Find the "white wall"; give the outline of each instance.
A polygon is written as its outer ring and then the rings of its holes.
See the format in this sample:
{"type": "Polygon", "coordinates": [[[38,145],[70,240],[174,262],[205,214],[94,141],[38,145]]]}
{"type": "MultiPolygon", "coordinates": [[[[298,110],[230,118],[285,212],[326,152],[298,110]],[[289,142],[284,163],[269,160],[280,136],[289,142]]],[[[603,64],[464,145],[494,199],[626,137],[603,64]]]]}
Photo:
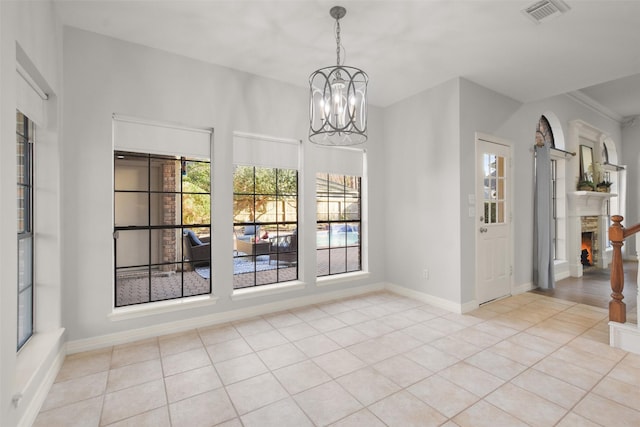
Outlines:
{"type": "Polygon", "coordinates": [[[386,108],[384,135],[387,169],[386,182],[383,188],[386,195],[386,265],[389,281],[404,287],[455,303],[460,303],[461,274],[462,268],[460,261],[460,180],[459,79],[454,79],[386,108]],[[429,278],[425,279],[423,275],[424,268],[429,270],[429,278]]]}
{"type": "MultiPolygon", "coordinates": [[[[532,285],[533,211],[533,148],[536,126],[541,115],[553,116],[561,126],[553,129],[556,140],[568,140],[569,121],[580,119],[608,134],[615,143],[617,151],[621,152],[621,133],[619,124],[565,95],[523,104],[460,77],[393,105],[385,109],[385,144],[387,164],[387,209],[386,220],[388,280],[392,283],[464,306],[475,301],[475,240],[477,232],[476,218],[468,217],[468,194],[475,194],[475,131],[509,140],[513,145],[513,200],[514,246],[513,287],[523,289],[532,285]],[[429,269],[430,278],[426,280],[422,277],[424,268],[429,269]]],[[[575,190],[578,156],[568,159],[566,186],[564,193],[575,190]]],[[[565,146],[566,150],[577,151],[577,147],[565,146]]]]}
{"type": "MultiPolygon", "coordinates": [[[[622,152],[618,151],[618,164],[627,165],[627,196],[626,213],[623,214],[624,218],[623,225],[629,226],[640,223],[640,122],[640,117],[634,123],[624,127],[622,131],[622,152]]],[[[633,238],[625,241],[623,248],[625,259],[636,259],[636,253],[638,246],[633,238]]]]}
{"type": "MultiPolygon", "coordinates": [[[[370,277],[321,288],[315,286],[315,249],[312,242],[303,243],[307,257],[300,262],[301,279],[308,285],[305,290],[233,302],[229,298],[232,292],[232,132],[237,131],[303,140],[307,150],[308,89],[282,83],[72,28],[64,28],[65,101],[63,186],[65,190],[63,230],[64,323],[71,341],[78,340],[260,304],[383,281],[385,275],[382,249],[385,240],[375,232],[382,229],[384,222],[382,211],[383,193],[370,192],[369,241],[370,277]],[[111,119],[113,113],[185,124],[191,126],[214,128],[213,223],[213,293],[221,298],[214,307],[202,307],[128,320],[112,321],[107,318],[113,307],[112,189],[112,146],[111,119]]],[[[380,111],[373,107],[369,120],[369,140],[366,145],[371,173],[370,186],[380,187],[383,177],[384,164],[381,151],[382,123],[380,111]]],[[[315,230],[315,174],[312,157],[306,157],[301,176],[301,226],[311,235],[315,230]]],[[[306,75],[301,75],[301,85],[305,85],[306,75]]]]}
{"type": "MultiPolygon", "coordinates": [[[[463,143],[472,139],[471,132],[475,129],[506,139],[513,143],[513,164],[514,194],[513,213],[515,250],[513,287],[525,287],[532,282],[533,214],[533,145],[535,141],[535,130],[540,116],[552,114],[556,116],[561,125],[561,129],[553,128],[555,139],[563,138],[569,143],[569,121],[581,119],[611,136],[619,153],[621,145],[621,136],[619,124],[565,95],[561,95],[534,102],[520,104],[493,92],[467,81],[463,86],[463,114],[470,114],[474,119],[470,121],[463,115],[463,143]]],[[[577,181],[579,156],[567,159],[567,178],[564,193],[574,191],[577,181]]],[[[469,301],[473,295],[471,282],[464,280],[463,302],[469,301]]],[[[462,171],[473,171],[473,163],[463,161],[462,171]]],[[[578,147],[567,145],[566,150],[577,152],[578,147]]],[[[472,184],[472,179],[463,179],[463,186],[472,184]]],[[[463,255],[465,268],[471,264],[463,255]]],[[[473,224],[469,224],[468,229],[473,230],[473,224]]],[[[462,196],[466,198],[464,190],[462,196]]]]}
{"type": "Polygon", "coordinates": [[[0,381],[0,418],[2,425],[13,426],[30,423],[38,409],[43,397],[39,392],[45,392],[62,354],[60,303],[60,228],[59,201],[61,196],[59,182],[59,151],[58,138],[61,77],[61,29],[57,22],[50,2],[25,2],[1,1],[0,7],[0,201],[0,272],[0,381]],[[35,302],[35,335],[23,348],[20,353],[16,355],[17,315],[17,269],[16,246],[17,227],[16,214],[16,149],[15,140],[16,118],[16,64],[17,60],[51,96],[46,108],[48,117],[47,125],[36,130],[35,160],[37,171],[35,183],[35,249],[36,263],[34,285],[37,296],[35,302]],[[20,392],[23,396],[17,408],[11,404],[12,397],[20,392]]]}
{"type": "MultiPolygon", "coordinates": [[[[463,268],[461,272],[461,300],[463,304],[475,300],[475,274],[476,270],[475,255],[475,240],[478,234],[479,222],[477,216],[472,217],[468,215],[469,208],[476,206],[468,204],[468,195],[475,194],[476,177],[475,173],[476,165],[475,133],[479,132],[490,135],[498,136],[497,130],[519,107],[521,103],[490,90],[465,79],[460,79],[460,94],[461,98],[460,121],[460,168],[461,174],[459,195],[461,210],[460,220],[461,248],[461,264],[463,268]]],[[[518,180],[514,172],[514,197],[522,193],[522,186],[528,183],[518,180]]],[[[515,234],[516,238],[521,237],[522,231],[516,229],[515,234]]],[[[519,201],[514,198],[513,203],[516,207],[519,201]]]]}

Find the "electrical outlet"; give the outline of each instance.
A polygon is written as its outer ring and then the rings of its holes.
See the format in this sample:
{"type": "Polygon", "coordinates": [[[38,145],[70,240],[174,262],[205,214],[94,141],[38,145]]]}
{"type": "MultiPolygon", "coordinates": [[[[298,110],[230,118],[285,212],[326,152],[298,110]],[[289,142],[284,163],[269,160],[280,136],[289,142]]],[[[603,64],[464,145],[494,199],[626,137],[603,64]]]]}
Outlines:
{"type": "Polygon", "coordinates": [[[429,279],[429,271],[428,269],[424,269],[423,272],[423,279],[429,279]]]}

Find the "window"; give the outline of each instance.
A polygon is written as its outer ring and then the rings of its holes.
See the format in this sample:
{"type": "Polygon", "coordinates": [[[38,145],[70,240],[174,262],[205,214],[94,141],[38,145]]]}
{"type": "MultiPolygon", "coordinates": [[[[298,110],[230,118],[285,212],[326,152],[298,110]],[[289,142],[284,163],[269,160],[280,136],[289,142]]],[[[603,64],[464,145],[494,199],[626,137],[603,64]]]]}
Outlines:
{"type": "MultiPolygon", "coordinates": [[[[551,165],[551,188],[550,192],[551,196],[552,222],[551,226],[552,232],[552,259],[557,260],[562,258],[559,255],[563,252],[560,246],[560,233],[559,224],[561,220],[560,211],[562,207],[560,205],[561,201],[558,196],[558,188],[562,188],[564,184],[561,180],[559,175],[560,169],[564,167],[563,157],[554,157],[552,152],[551,165]]],[[[552,129],[548,120],[545,116],[541,116],[536,128],[536,143],[546,145],[553,149],[555,146],[555,141],[552,129]]]]}
{"type": "Polygon", "coordinates": [[[234,172],[234,281],[234,289],[251,287],[294,280],[298,279],[298,175],[295,169],[274,168],[237,165],[234,172]]]}
{"type": "Polygon", "coordinates": [[[204,159],[114,151],[114,192],[115,306],[119,307],[211,293],[211,251],[210,247],[211,229],[210,161],[204,159]]]}
{"type": "Polygon", "coordinates": [[[18,275],[17,281],[18,301],[18,319],[17,350],[21,348],[33,334],[33,303],[34,299],[33,284],[34,280],[33,267],[34,242],[33,227],[34,209],[33,184],[34,180],[33,171],[33,163],[34,155],[33,151],[35,128],[34,123],[21,112],[17,111],[17,124],[16,129],[17,145],[16,149],[17,155],[17,241],[18,275]]]}
{"type": "Polygon", "coordinates": [[[361,246],[360,241],[361,219],[361,177],[334,174],[318,173],[316,177],[317,221],[316,239],[317,247],[317,276],[325,276],[361,270],[361,246]]]}
{"type": "Polygon", "coordinates": [[[559,259],[558,254],[558,223],[558,196],[557,192],[558,186],[558,176],[557,172],[558,166],[558,160],[554,159],[551,159],[551,198],[553,236],[552,255],[553,260],[559,259]]]}
{"type": "MultiPolygon", "coordinates": [[[[615,144],[609,137],[603,141],[602,145],[601,162],[603,166],[603,176],[602,180],[609,183],[609,190],[611,197],[606,202],[606,213],[609,226],[613,224],[610,218],[614,215],[621,215],[624,210],[624,187],[626,180],[625,168],[616,164],[617,162],[617,153],[615,144]]],[[[605,227],[605,240],[607,248],[612,248],[611,242],[608,235],[608,227],[605,227]]]]}

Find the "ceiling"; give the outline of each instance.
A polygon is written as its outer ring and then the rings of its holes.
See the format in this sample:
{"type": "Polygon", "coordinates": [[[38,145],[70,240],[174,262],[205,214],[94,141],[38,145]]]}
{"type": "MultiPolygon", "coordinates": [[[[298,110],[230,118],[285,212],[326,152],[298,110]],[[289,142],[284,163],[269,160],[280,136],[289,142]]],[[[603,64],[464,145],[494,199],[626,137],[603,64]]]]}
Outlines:
{"type": "Polygon", "coordinates": [[[329,9],[336,4],[345,6],[348,14],[341,20],[342,43],[346,50],[345,64],[363,69],[369,76],[369,94],[372,105],[386,106],[455,77],[460,76],[520,101],[527,102],[578,90],[621,118],[640,115],[640,1],[602,1],[565,0],[571,9],[567,13],[536,24],[521,11],[536,1],[454,0],[370,0],[233,0],[215,1],[171,0],[53,0],[63,24],[305,87],[310,73],[316,69],[335,64],[334,20],[329,15],[329,9]]]}

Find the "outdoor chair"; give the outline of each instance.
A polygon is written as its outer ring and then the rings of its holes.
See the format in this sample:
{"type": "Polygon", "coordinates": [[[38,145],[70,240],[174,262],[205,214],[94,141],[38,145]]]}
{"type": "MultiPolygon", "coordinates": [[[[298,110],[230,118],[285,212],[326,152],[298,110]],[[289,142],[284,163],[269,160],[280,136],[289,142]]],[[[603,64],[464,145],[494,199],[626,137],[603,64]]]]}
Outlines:
{"type": "Polygon", "coordinates": [[[275,237],[270,239],[269,263],[270,265],[272,260],[278,263],[286,263],[291,264],[297,262],[297,234],[294,230],[294,234],[275,237]]]}
{"type": "Polygon", "coordinates": [[[192,230],[185,230],[183,234],[183,239],[184,261],[192,263],[195,266],[206,265],[210,264],[211,252],[210,242],[209,238],[198,238],[192,230]]]}
{"type": "Polygon", "coordinates": [[[256,224],[257,225],[252,225],[244,226],[243,234],[236,234],[236,239],[238,240],[249,241],[257,236],[259,237],[260,235],[260,225],[256,224]]]}

